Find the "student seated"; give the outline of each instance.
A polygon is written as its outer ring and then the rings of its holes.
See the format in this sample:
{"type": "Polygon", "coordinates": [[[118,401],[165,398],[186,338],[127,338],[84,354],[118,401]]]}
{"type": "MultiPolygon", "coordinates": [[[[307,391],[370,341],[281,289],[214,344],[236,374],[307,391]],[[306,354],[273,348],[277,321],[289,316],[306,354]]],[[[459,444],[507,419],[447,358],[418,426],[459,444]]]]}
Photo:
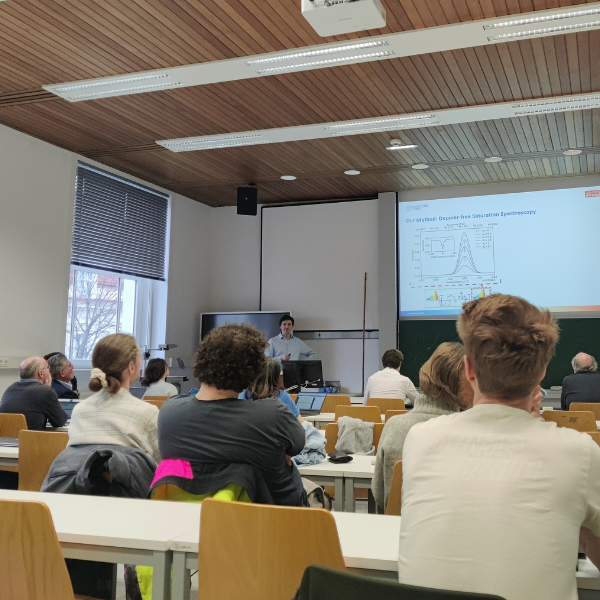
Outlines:
{"type": "Polygon", "coordinates": [[[76,399],[80,396],[77,391],[73,389],[73,384],[71,383],[74,378],[74,367],[67,357],[61,353],[56,353],[47,359],[48,366],[52,379],[51,386],[59,398],[70,399],[76,399]]]}
{"type": "Polygon", "coordinates": [[[93,444],[127,446],[138,448],[144,452],[156,462],[160,461],[157,430],[158,408],[135,397],[129,392],[130,384],[139,378],[141,366],[140,350],[134,338],[129,335],[119,333],[106,336],[97,343],[92,354],[92,369],[89,387],[95,394],[77,404],[73,410],[69,430],[69,439],[68,446],[89,445],[93,444]]]}
{"type": "Polygon", "coordinates": [[[278,399],[286,405],[300,422],[304,421],[296,404],[285,390],[279,389],[279,382],[281,367],[280,362],[273,358],[267,358],[267,366],[265,370],[257,380],[247,389],[239,395],[239,399],[260,399],[272,397],[278,399]]]}
{"type": "Polygon", "coordinates": [[[404,358],[402,352],[396,349],[391,349],[384,352],[382,360],[383,369],[370,376],[365,387],[363,403],[366,405],[369,398],[394,398],[406,400],[411,403],[417,398],[418,393],[414,385],[410,379],[400,374],[400,370],[404,358]]]}
{"type": "Polygon", "coordinates": [[[402,452],[406,436],[413,425],[444,415],[458,412],[471,406],[473,397],[472,391],[464,375],[464,348],[462,344],[446,342],[439,345],[427,362],[422,366],[419,373],[420,387],[423,393],[415,400],[414,407],[409,413],[392,417],[385,425],[379,443],[372,485],[373,496],[379,507],[384,510],[388,500],[394,466],[397,461],[402,460],[402,452]]]}
{"type": "Polygon", "coordinates": [[[219,490],[228,484],[242,485],[250,473],[260,479],[256,488],[266,488],[269,498],[264,494],[257,494],[253,500],[291,506],[306,506],[307,502],[300,475],[290,458],[303,450],[305,439],[304,428],[284,403],[272,397],[249,401],[237,398],[241,392],[250,386],[266,369],[265,342],[258,330],[246,324],[228,324],[211,331],[200,344],[192,372],[202,385],[195,397],[177,397],[166,402],[159,414],[159,442],[163,463],[158,467],[155,482],[174,483],[190,494],[201,495],[219,490]],[[180,476],[175,478],[163,477],[171,465],[176,465],[180,476]]]}
{"type": "Polygon", "coordinates": [[[600,461],[600,447],[587,435],[534,417],[532,412],[540,397],[540,385],[558,338],[558,327],[552,316],[518,297],[497,294],[465,303],[456,327],[465,347],[465,373],[474,393],[473,409],[414,425],[407,436],[403,451],[403,484],[399,558],[399,581],[404,584],[497,595],[508,600],[577,600],[575,569],[581,529],[591,559],[600,556],[600,461]]]}
{"type": "Polygon", "coordinates": [[[47,423],[55,427],[59,427],[65,424],[68,417],[60,405],[56,392],[51,387],[51,377],[46,360],[41,357],[29,357],[20,364],[19,370],[20,380],[9,386],[5,391],[0,402],[0,413],[23,414],[26,420],[28,429],[39,430],[45,430],[47,423]]]}
{"type": "Polygon", "coordinates": [[[149,396],[174,396],[178,394],[178,390],[173,384],[166,382],[166,378],[169,374],[169,369],[165,360],[160,358],[155,358],[149,360],[145,370],[144,376],[141,382],[142,386],[147,388],[144,397],[149,396]]]}

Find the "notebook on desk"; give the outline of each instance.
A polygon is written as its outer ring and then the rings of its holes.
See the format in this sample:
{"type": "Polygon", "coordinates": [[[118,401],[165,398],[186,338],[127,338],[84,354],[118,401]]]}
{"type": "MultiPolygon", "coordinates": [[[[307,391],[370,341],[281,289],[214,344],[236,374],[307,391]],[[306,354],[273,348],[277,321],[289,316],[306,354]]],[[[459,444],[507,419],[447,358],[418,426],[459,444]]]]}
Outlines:
{"type": "Polygon", "coordinates": [[[300,416],[311,416],[320,414],[325,400],[326,394],[322,393],[302,393],[298,395],[296,404],[300,412],[300,416]]]}

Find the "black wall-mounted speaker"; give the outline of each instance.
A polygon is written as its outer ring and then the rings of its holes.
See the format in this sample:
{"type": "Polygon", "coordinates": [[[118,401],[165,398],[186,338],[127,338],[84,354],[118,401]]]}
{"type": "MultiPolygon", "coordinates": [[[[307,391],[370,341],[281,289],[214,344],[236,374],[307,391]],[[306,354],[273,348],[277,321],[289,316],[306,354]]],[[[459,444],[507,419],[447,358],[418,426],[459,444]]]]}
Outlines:
{"type": "Polygon", "coordinates": [[[237,214],[242,215],[248,215],[257,216],[257,188],[245,187],[237,187],[237,214]]]}

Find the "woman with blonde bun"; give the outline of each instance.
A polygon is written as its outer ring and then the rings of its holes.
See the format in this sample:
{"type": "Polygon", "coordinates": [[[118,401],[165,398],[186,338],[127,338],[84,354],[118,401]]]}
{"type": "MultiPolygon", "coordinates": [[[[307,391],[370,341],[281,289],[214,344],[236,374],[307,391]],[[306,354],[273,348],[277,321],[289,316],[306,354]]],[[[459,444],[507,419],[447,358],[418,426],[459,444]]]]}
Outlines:
{"type": "Polygon", "coordinates": [[[77,404],[73,411],[69,431],[69,446],[89,444],[103,444],[135,447],[145,452],[158,463],[160,459],[157,434],[158,408],[135,397],[129,393],[130,384],[139,378],[141,366],[140,350],[134,338],[130,335],[118,333],[106,336],[97,343],[92,354],[92,368],[89,389],[96,393],[77,404]]]}

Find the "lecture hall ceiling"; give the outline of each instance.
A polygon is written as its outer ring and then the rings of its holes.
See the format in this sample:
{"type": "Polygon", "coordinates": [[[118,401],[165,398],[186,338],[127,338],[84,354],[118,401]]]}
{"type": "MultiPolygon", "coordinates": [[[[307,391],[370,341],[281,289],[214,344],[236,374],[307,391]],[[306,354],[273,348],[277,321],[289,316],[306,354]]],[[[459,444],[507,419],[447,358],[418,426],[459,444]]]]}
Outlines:
{"type": "Polygon", "coordinates": [[[300,15],[300,0],[9,0],[0,3],[0,123],[212,206],[235,205],[235,187],[257,182],[260,203],[370,196],[383,191],[578,175],[600,171],[600,108],[361,135],[245,147],[175,153],[156,145],[156,140],[301,125],[596,92],[600,94],[600,30],[526,40],[280,75],[72,103],[43,90],[42,85],[115,75],[244,56],[460,22],[584,4],[575,0],[383,0],[388,15],[385,29],[329,38],[320,38],[300,15]],[[385,148],[392,137],[417,145],[416,149],[389,152],[385,148]],[[564,149],[581,149],[579,156],[563,156],[564,149]],[[485,163],[484,157],[501,156],[503,162],[485,163]],[[416,162],[430,165],[425,171],[411,169],[416,162]],[[348,168],[361,170],[360,176],[343,175],[348,168]],[[297,175],[296,181],[281,181],[280,175],[297,175]]]}

